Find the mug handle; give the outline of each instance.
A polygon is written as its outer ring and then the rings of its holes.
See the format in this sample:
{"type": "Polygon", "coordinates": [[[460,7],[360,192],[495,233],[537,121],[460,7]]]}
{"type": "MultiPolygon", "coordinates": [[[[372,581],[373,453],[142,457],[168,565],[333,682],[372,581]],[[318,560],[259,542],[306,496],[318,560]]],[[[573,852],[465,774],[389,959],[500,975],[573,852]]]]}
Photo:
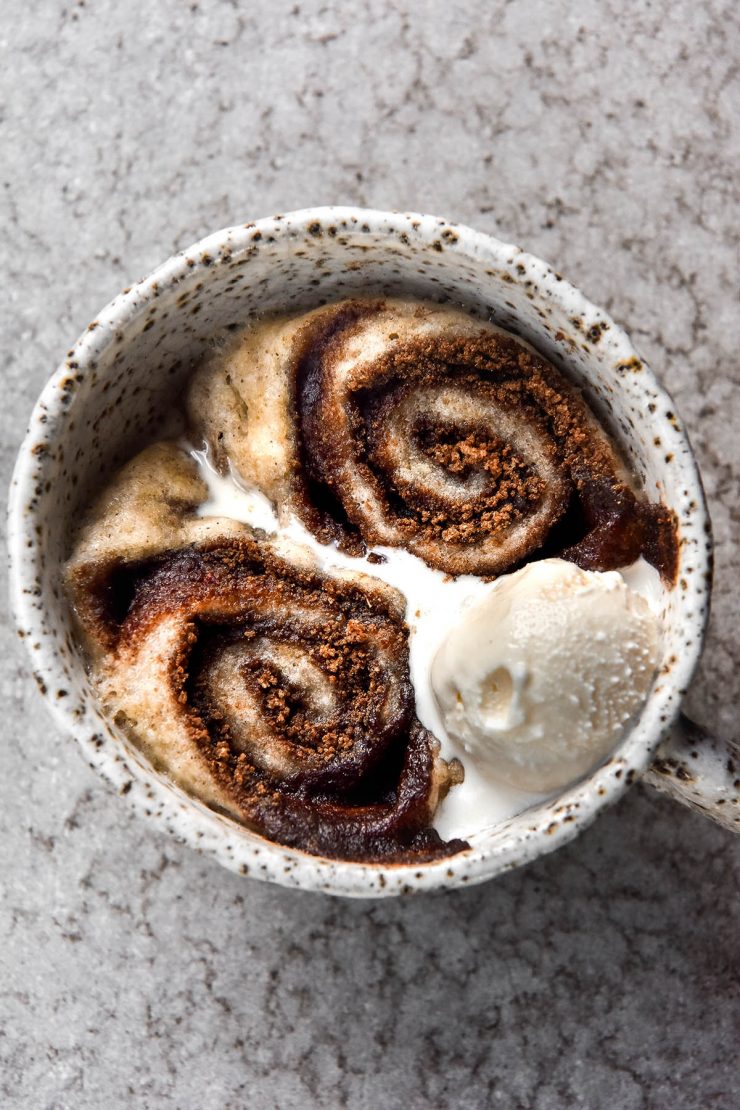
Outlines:
{"type": "Polygon", "coordinates": [[[709,817],[730,830],[740,833],[740,750],[736,744],[713,737],[708,732],[681,713],[657,751],[654,761],[642,775],[642,781],[659,791],[709,817]]]}

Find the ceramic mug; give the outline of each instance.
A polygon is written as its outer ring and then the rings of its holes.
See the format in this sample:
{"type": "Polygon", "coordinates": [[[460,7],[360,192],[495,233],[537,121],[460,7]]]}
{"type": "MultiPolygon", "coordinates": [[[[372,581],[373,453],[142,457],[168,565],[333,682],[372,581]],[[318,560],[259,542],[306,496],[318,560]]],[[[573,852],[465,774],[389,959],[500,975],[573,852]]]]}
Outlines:
{"type": "Polygon", "coordinates": [[[673,403],[620,328],[544,262],[494,238],[431,216],[329,207],[276,216],[219,231],[177,255],[114,299],[85,330],[41,395],[17,461],[11,489],[9,529],[12,603],[19,633],[30,652],[35,678],[60,729],[75,736],[88,760],[133,806],[161,827],[238,872],[290,886],[356,896],[382,896],[480,882],[568,842],[638,777],[736,829],[739,822],[734,750],[713,740],[680,716],[680,704],[701,651],[710,597],[711,541],[707,511],[694,457],[673,403]],[[470,848],[454,857],[423,864],[367,864],[323,859],[269,842],[191,798],[150,767],[133,745],[102,715],[89,682],[61,583],[72,527],[102,480],[155,436],[161,413],[178,400],[185,380],[219,330],[270,310],[298,310],[362,292],[402,294],[454,302],[524,337],[574,380],[621,444],[631,466],[651,498],[661,497],[677,514],[680,544],[677,583],[664,597],[663,659],[642,714],[609,760],[556,798],[470,839],[470,848]]]}

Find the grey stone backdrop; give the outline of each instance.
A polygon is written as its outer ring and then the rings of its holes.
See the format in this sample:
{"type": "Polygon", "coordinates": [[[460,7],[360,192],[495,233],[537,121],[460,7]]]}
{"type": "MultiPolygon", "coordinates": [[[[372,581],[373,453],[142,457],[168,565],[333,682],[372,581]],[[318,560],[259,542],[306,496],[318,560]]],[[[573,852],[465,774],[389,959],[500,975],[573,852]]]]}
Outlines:
{"type": "MultiPolygon", "coordinates": [[[[672,392],[688,425],[703,468],[717,539],[716,599],[705,659],[690,700],[697,719],[735,733],[740,690],[738,512],[740,449],[737,186],[740,167],[739,20],[732,0],[591,0],[302,2],[215,0],[5,0],[0,31],[2,429],[0,455],[4,484],[36,394],[72,340],[116,291],[178,249],[222,225],[314,203],[352,203],[436,212],[517,241],[544,257],[623,322],[672,392]]],[[[7,1107],[90,1108],[451,1107],[538,1110],[735,1107],[738,1099],[738,851],[728,833],[637,788],[574,845],[481,889],[380,904],[342,902],[242,881],[135,820],[50,727],[3,608],[0,777],[0,1103],[7,1107]]]]}

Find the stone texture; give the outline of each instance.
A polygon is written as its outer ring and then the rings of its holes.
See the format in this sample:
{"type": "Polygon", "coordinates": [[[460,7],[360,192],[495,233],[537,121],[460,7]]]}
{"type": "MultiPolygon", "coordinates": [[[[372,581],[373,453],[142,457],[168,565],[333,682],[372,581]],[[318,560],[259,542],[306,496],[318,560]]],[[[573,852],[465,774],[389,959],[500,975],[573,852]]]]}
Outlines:
{"type": "MultiPolygon", "coordinates": [[[[226,2],[7,1],[0,45],[4,289],[0,307],[6,389],[0,415],[0,463],[6,483],[32,401],[73,338],[124,283],[215,227],[312,203],[342,202],[434,211],[515,240],[548,260],[626,325],[672,392],[693,436],[706,481],[717,538],[716,598],[707,651],[689,702],[696,717],[716,729],[735,730],[740,691],[738,505],[740,482],[740,328],[736,300],[740,94],[737,76],[738,14],[730,0],[637,0],[411,3],[226,2]]],[[[575,844],[528,868],[473,891],[378,904],[345,903],[244,882],[162,838],[129,815],[50,726],[2,612],[3,743],[0,749],[0,1102],[8,1107],[352,1107],[661,1108],[737,1105],[737,846],[726,832],[637,788],[575,844]]]]}

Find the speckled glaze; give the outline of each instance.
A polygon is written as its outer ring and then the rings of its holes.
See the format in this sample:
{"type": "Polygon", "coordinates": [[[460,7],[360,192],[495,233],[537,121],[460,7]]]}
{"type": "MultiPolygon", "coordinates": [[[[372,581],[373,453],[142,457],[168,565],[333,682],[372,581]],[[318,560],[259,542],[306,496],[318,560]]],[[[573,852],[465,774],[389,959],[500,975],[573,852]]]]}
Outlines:
{"type": "Polygon", "coordinates": [[[77,342],[38,400],[17,462],[11,490],[9,529],[12,600],[19,632],[30,652],[35,679],[59,726],[77,739],[87,759],[134,807],[176,837],[212,855],[230,869],[284,885],[353,896],[384,896],[480,882],[566,843],[647,769],[661,743],[660,761],[650,770],[650,780],[731,826],[737,822],[737,784],[725,748],[679,729],[685,747],[673,755],[668,737],[701,650],[711,586],[711,535],[701,485],[687,437],[672,403],[620,328],[542,261],[507,243],[431,216],[341,208],[317,208],[223,229],[174,257],[109,303],[77,342]],[[287,308],[294,311],[358,292],[401,293],[457,303],[523,336],[574,379],[619,439],[647,492],[661,496],[677,513],[680,530],[679,580],[667,603],[664,661],[640,720],[608,763],[557,799],[472,839],[470,849],[453,858],[417,866],[382,866],[324,860],[268,842],[190,798],[146,764],[142,757],[102,716],[90,687],[61,586],[61,567],[68,553],[71,526],[101,480],[154,436],[162,418],[218,330],[241,325],[254,313],[287,308]],[[703,793],[699,771],[704,766],[712,779],[711,790],[703,793]]]}

